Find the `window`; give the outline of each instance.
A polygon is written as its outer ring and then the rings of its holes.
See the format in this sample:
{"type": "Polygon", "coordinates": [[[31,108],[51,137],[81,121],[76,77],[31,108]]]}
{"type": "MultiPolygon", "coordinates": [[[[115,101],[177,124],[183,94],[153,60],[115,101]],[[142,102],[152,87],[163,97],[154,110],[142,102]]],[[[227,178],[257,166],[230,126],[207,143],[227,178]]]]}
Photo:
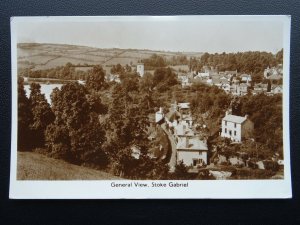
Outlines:
{"type": "Polygon", "coordinates": [[[237,132],[235,130],[234,132],[234,136],[236,136],[237,132]]]}
{"type": "Polygon", "coordinates": [[[236,123],[234,123],[234,128],[236,128],[236,123]]]}
{"type": "Polygon", "coordinates": [[[232,135],[232,131],[230,129],[229,133],[230,137],[232,135]]]}
{"type": "Polygon", "coordinates": [[[225,126],[227,126],[227,121],[225,121],[225,126]]]}
{"type": "Polygon", "coordinates": [[[227,128],[225,128],[225,133],[227,133],[227,128]]]}
{"type": "Polygon", "coordinates": [[[198,159],[193,159],[193,166],[196,166],[198,163],[198,159]]]}

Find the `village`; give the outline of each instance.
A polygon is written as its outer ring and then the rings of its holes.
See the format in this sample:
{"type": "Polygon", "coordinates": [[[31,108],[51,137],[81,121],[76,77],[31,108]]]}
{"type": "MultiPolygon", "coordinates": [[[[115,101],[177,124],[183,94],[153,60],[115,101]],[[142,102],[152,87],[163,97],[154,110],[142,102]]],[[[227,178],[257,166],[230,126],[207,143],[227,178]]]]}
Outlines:
{"type": "MultiPolygon", "coordinates": [[[[264,170],[267,169],[272,169],[280,167],[283,168],[283,161],[278,154],[274,154],[271,158],[262,160],[253,159],[244,152],[238,152],[229,156],[222,155],[222,150],[217,150],[219,147],[213,144],[208,145],[208,137],[205,133],[206,128],[206,124],[195,123],[192,116],[190,102],[178,102],[174,101],[169,109],[163,109],[161,106],[158,111],[152,116],[151,126],[162,129],[168,137],[171,148],[171,155],[168,163],[171,173],[175,171],[176,165],[183,164],[187,167],[189,173],[199,173],[203,168],[207,168],[210,175],[217,179],[225,179],[231,176],[232,172],[224,171],[217,169],[219,165],[228,165],[240,168],[248,168],[264,170]]],[[[217,72],[213,68],[203,67],[204,72],[200,72],[178,73],[178,79],[183,89],[191,86],[195,83],[201,83],[211,86],[215,86],[223,90],[234,98],[241,96],[263,94],[270,96],[282,94],[282,84],[276,81],[282,81],[282,64],[277,67],[266,68],[264,72],[264,78],[271,82],[267,83],[253,83],[250,74],[240,73],[233,71],[217,72]],[[274,79],[276,84],[270,85],[274,79]]],[[[231,108],[228,108],[221,122],[217,138],[225,139],[229,141],[231,145],[240,145],[249,140],[253,142],[254,123],[248,117],[248,115],[241,116],[233,115],[231,108]]],[[[140,62],[136,68],[137,73],[142,77],[144,74],[144,65],[140,62]]],[[[132,156],[138,160],[140,152],[138,148],[132,148],[132,156]]],[[[113,81],[120,82],[118,75],[110,74],[110,78],[114,77],[113,81]]],[[[151,133],[150,140],[155,139],[155,134],[151,133]]],[[[152,154],[151,157],[156,157],[152,154]]]]}
{"type": "MultiPolygon", "coordinates": [[[[275,168],[283,167],[283,161],[279,156],[275,154],[270,158],[261,160],[252,158],[244,152],[236,152],[231,155],[226,155],[221,152],[224,145],[215,143],[207,132],[208,126],[204,123],[200,124],[196,122],[192,115],[190,102],[176,102],[169,102],[170,108],[165,108],[161,107],[153,114],[149,114],[150,125],[149,132],[149,141],[155,141],[156,146],[147,153],[150,158],[163,160],[168,163],[171,174],[175,171],[176,166],[182,164],[187,168],[189,173],[197,174],[202,170],[206,168],[209,175],[217,179],[225,179],[231,176],[233,172],[223,171],[218,168],[221,165],[230,165],[238,168],[273,169],[275,163],[275,168]]],[[[271,96],[281,94],[283,90],[281,82],[283,77],[281,64],[276,67],[266,68],[264,72],[264,83],[253,83],[251,74],[241,73],[236,70],[232,71],[219,72],[212,67],[204,66],[201,72],[192,71],[188,72],[177,71],[173,69],[177,75],[177,79],[183,90],[187,89],[196,84],[200,84],[217,87],[235,100],[242,96],[263,94],[267,96],[271,96]]],[[[228,140],[232,146],[241,145],[246,141],[254,142],[253,134],[255,127],[253,122],[245,115],[239,116],[232,113],[231,105],[225,112],[219,125],[219,131],[214,135],[214,139],[228,140]]],[[[137,65],[127,66],[116,65],[109,71],[105,71],[105,80],[109,83],[116,83],[121,84],[120,74],[120,70],[134,72],[143,78],[144,74],[150,71],[145,71],[145,67],[143,63],[138,63],[137,65]]],[[[139,160],[141,152],[138,146],[131,146],[131,155],[134,159],[139,160]]],[[[74,66],[75,71],[88,71],[92,69],[92,66],[74,66]]],[[[83,85],[87,84],[85,80],[81,79],[76,82],[83,85]]],[[[23,81],[27,82],[31,79],[25,76],[23,81]]],[[[44,77],[34,81],[43,81],[44,77]]]]}
{"type": "MultiPolygon", "coordinates": [[[[213,54],[203,53],[196,57],[182,53],[154,52],[143,51],[137,55],[138,50],[126,50],[112,49],[112,54],[102,62],[83,63],[76,61],[53,67],[47,68],[47,64],[29,63],[24,62],[24,67],[17,72],[23,81],[26,97],[31,101],[31,91],[35,89],[35,93],[41,92],[48,103],[49,118],[39,130],[32,125],[27,125],[29,132],[38,132],[41,136],[41,143],[23,145],[33,151],[37,147],[41,148],[45,154],[71,162],[102,168],[109,173],[129,179],[225,179],[282,179],[284,167],[282,149],[282,125],[281,112],[283,87],[282,83],[283,77],[282,50],[275,55],[263,52],[247,52],[239,54],[213,54]],[[61,111],[61,113],[77,111],[80,116],[83,105],[72,105],[62,95],[60,100],[54,97],[54,89],[56,94],[70,93],[73,97],[74,90],[90,108],[90,118],[97,116],[99,124],[90,130],[95,133],[88,136],[95,145],[85,147],[80,156],[75,155],[83,142],[69,130],[65,130],[67,139],[74,139],[79,145],[74,147],[61,139],[56,139],[56,131],[60,132],[56,123],[61,123],[60,116],[53,115],[58,107],[70,107],[70,111],[61,111]],[[86,157],[85,151],[94,156],[99,162],[86,157]],[[68,156],[67,149],[73,149],[73,158],[68,156]],[[250,61],[256,59],[254,67],[250,61]],[[143,164],[150,163],[148,168],[143,164]],[[54,117],[58,122],[52,122],[54,117]],[[142,170],[145,175],[139,175],[142,170]],[[99,158],[102,153],[104,159],[99,158]],[[121,57],[122,54],[129,58],[121,57]],[[53,130],[49,129],[53,125],[53,130]]],[[[65,127],[69,122],[68,117],[75,118],[83,129],[88,124],[75,114],[71,114],[66,118],[65,127]]],[[[58,46],[65,49],[63,57],[68,53],[72,54],[74,46],[58,46]]],[[[38,49],[53,49],[51,45],[34,45],[38,49]]],[[[82,46],[75,51],[86,51],[82,46]]],[[[102,54],[106,53],[102,50],[96,50],[102,54]]],[[[37,106],[43,103],[37,102],[37,106]]],[[[71,100],[76,102],[76,98],[71,100]]]]}

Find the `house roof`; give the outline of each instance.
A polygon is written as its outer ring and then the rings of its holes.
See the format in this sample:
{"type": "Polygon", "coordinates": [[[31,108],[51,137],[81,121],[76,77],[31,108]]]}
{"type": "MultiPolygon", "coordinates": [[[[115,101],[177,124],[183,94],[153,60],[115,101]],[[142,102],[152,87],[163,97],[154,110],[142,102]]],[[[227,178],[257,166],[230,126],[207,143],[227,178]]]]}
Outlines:
{"type": "Polygon", "coordinates": [[[249,86],[245,83],[241,83],[240,86],[244,87],[248,87],[249,86]]]}
{"type": "Polygon", "coordinates": [[[247,78],[252,76],[248,74],[247,74],[241,74],[240,77],[246,77],[247,78]]]}
{"type": "Polygon", "coordinates": [[[242,123],[248,119],[245,117],[238,116],[234,115],[227,115],[222,119],[226,121],[242,124],[240,123],[242,123]]]}
{"type": "Polygon", "coordinates": [[[267,79],[276,80],[282,79],[284,77],[280,74],[273,74],[269,76],[268,75],[267,79]]]}
{"type": "Polygon", "coordinates": [[[278,88],[282,89],[282,85],[272,85],[271,88],[271,90],[275,90],[274,89],[278,88]]]}
{"type": "Polygon", "coordinates": [[[194,134],[194,132],[190,129],[186,127],[186,126],[182,124],[178,124],[175,128],[175,131],[176,135],[181,136],[193,136],[194,134]]]}
{"type": "Polygon", "coordinates": [[[177,111],[171,111],[167,113],[166,116],[167,119],[172,122],[173,121],[178,118],[180,118],[180,113],[177,111]]]}
{"type": "Polygon", "coordinates": [[[186,138],[179,139],[179,140],[176,146],[177,150],[184,150],[197,151],[202,150],[207,151],[208,149],[207,144],[200,140],[199,139],[198,137],[194,136],[189,138],[189,144],[190,145],[186,146],[186,138]]]}
{"type": "Polygon", "coordinates": [[[178,107],[182,109],[189,109],[190,107],[190,103],[186,102],[188,103],[178,103],[178,107]]]}

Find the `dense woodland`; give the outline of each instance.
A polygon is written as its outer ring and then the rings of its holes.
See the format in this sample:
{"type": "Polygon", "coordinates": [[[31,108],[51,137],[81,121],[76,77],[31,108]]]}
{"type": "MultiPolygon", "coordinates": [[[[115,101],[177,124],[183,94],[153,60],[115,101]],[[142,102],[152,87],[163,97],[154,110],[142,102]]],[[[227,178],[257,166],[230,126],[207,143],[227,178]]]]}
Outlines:
{"type": "MultiPolygon", "coordinates": [[[[38,151],[51,157],[62,159],[75,164],[87,166],[108,171],[113,174],[132,179],[185,179],[189,176],[184,165],[180,164],[177,166],[174,174],[169,174],[169,168],[166,162],[149,157],[148,152],[151,144],[147,137],[147,129],[150,125],[149,114],[154,113],[161,105],[167,113],[170,103],[187,101],[191,103],[193,117],[198,124],[206,126],[204,133],[207,139],[219,132],[221,119],[230,107],[235,115],[248,115],[255,125],[254,142],[242,144],[239,148],[254,154],[259,149],[261,159],[266,158],[277,152],[282,156],[282,95],[268,96],[263,94],[254,96],[250,94],[235,100],[220,89],[202,84],[194,84],[191,88],[184,89],[179,85],[174,71],[166,66],[166,62],[154,56],[144,63],[156,68],[154,74],[146,73],[142,78],[128,67],[114,66],[111,72],[120,74],[121,83],[106,82],[105,73],[101,66],[95,66],[90,70],[81,74],[86,79],[86,85],[82,85],[76,82],[69,82],[60,89],[54,89],[51,98],[52,102],[51,107],[41,92],[40,85],[35,83],[30,84],[31,95],[28,99],[25,94],[23,78],[19,77],[18,82],[18,150],[23,151],[38,151]],[[133,146],[138,147],[141,152],[140,160],[131,156],[133,146]]],[[[200,63],[216,66],[223,60],[223,69],[235,69],[259,73],[268,65],[277,65],[280,61],[279,52],[275,57],[266,53],[249,53],[204,55],[197,61],[196,66],[200,63]],[[255,55],[256,60],[252,66],[246,60],[251,61],[255,55]],[[265,64],[256,65],[261,61],[266,61],[265,64]]],[[[65,66],[38,72],[47,74],[47,77],[66,79],[74,78],[75,71],[71,64],[65,66]]],[[[182,58],[176,60],[186,60],[182,58]]]]}

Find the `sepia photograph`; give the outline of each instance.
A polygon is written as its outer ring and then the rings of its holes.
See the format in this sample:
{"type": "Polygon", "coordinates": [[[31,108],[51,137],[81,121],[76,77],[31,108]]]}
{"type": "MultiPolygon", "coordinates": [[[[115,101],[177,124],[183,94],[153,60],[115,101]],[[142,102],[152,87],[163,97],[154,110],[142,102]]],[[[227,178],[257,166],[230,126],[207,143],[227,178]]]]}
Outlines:
{"type": "Polygon", "coordinates": [[[289,58],[290,16],[112,16],[105,17],[11,17],[12,79],[12,98],[11,197],[18,198],[105,198],[267,198],[285,198],[291,196],[289,133],[289,58]]]}

